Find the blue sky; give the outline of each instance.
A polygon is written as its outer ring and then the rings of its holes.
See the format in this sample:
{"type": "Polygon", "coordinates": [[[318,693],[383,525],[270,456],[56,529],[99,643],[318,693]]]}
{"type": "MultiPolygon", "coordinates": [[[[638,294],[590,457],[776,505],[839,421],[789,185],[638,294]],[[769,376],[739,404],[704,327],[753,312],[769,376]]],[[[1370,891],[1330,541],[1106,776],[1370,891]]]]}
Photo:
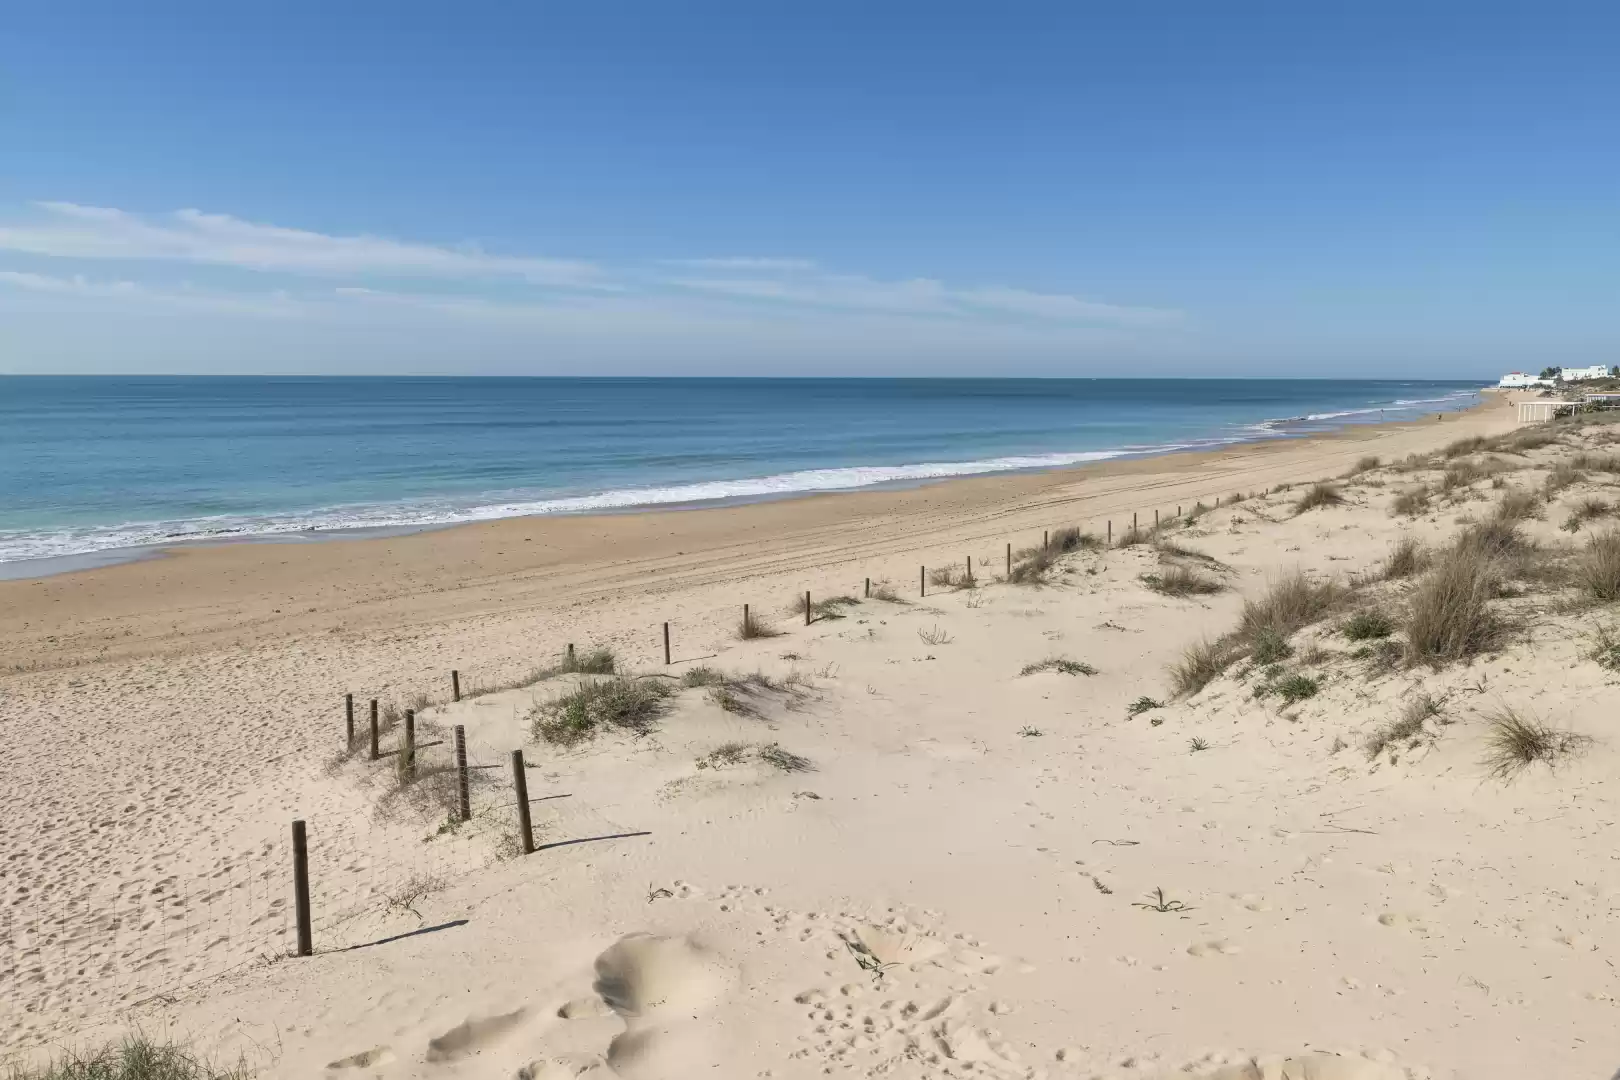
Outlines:
{"type": "Polygon", "coordinates": [[[1491,375],[1503,368],[1620,360],[1620,4],[957,3],[193,4],[11,1],[0,25],[0,372],[183,372],[773,374],[1491,375]]]}

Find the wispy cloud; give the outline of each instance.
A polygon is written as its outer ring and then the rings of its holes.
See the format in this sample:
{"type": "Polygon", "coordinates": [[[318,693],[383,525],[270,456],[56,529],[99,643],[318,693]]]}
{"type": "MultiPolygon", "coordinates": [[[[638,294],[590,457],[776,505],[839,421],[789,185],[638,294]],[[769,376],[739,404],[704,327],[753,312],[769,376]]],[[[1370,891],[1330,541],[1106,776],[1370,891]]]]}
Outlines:
{"type": "Polygon", "coordinates": [[[230,216],[188,209],[150,218],[121,210],[59,202],[39,202],[35,219],[19,224],[0,224],[0,250],[60,258],[176,261],[317,276],[418,276],[450,279],[508,277],[540,284],[590,286],[599,282],[599,269],[590,262],[490,254],[476,247],[446,247],[364,235],[343,236],[255,223],[230,216]]]}
{"type": "Polygon", "coordinates": [[[702,270],[745,270],[766,272],[773,271],[787,272],[813,270],[818,264],[812,260],[801,258],[746,256],[717,257],[658,260],[664,265],[679,266],[702,270]]]}
{"type": "Polygon", "coordinates": [[[167,307],[223,314],[247,314],[286,317],[300,314],[297,301],[281,290],[247,293],[228,293],[181,288],[156,288],[125,280],[94,280],[81,275],[61,277],[30,272],[0,271],[0,287],[70,298],[128,301],[130,306],[167,307]]]}

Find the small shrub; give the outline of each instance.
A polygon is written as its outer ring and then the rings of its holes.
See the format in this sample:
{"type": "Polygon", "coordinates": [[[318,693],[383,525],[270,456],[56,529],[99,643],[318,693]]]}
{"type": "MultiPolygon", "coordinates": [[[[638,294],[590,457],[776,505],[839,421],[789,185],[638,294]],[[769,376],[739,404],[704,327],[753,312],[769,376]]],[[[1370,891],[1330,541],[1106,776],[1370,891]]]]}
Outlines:
{"type": "Polygon", "coordinates": [[[1489,608],[1489,600],[1498,592],[1499,574],[1485,546],[1460,542],[1454,546],[1420,582],[1410,601],[1406,655],[1409,663],[1439,664],[1468,657],[1493,645],[1500,637],[1501,625],[1489,608]]]}
{"type": "Polygon", "coordinates": [[[1383,639],[1389,637],[1395,630],[1394,621],[1384,612],[1377,609],[1365,609],[1354,614],[1342,626],[1341,631],[1348,640],[1361,641],[1383,639]]]}
{"type": "Polygon", "coordinates": [[[1193,595],[1206,595],[1220,592],[1224,587],[1223,582],[1183,566],[1170,566],[1160,573],[1143,575],[1142,580],[1153,590],[1169,596],[1182,597],[1193,595]]]}
{"type": "Polygon", "coordinates": [[[1151,538],[1150,531],[1134,526],[1123,531],[1115,541],[1115,548],[1123,548],[1135,546],[1149,542],[1151,538]]]}
{"type": "Polygon", "coordinates": [[[1315,696],[1320,688],[1317,680],[1301,673],[1290,673],[1270,683],[1270,691],[1281,697],[1284,705],[1291,705],[1297,702],[1315,696]]]}
{"type": "Polygon", "coordinates": [[[1173,690],[1177,696],[1186,696],[1197,692],[1225,671],[1234,659],[1234,652],[1226,640],[1210,641],[1206,639],[1190,645],[1179,660],[1172,664],[1170,671],[1173,690]]]}
{"type": "Polygon", "coordinates": [[[553,671],[558,674],[587,674],[600,675],[613,674],[615,670],[615,656],[611,649],[603,647],[585,653],[567,654],[553,671]]]}
{"type": "Polygon", "coordinates": [[[942,566],[929,569],[927,576],[928,584],[938,587],[955,587],[966,578],[963,573],[953,566],[942,566]]]}
{"type": "Polygon", "coordinates": [[[1427,512],[1430,507],[1429,490],[1425,485],[1404,490],[1396,495],[1391,504],[1391,515],[1396,516],[1415,517],[1427,512]]]}
{"type": "Polygon", "coordinates": [[[1277,663],[1293,654],[1293,649],[1286,639],[1275,627],[1263,626],[1255,631],[1250,639],[1250,657],[1256,664],[1264,666],[1277,663]]]}
{"type": "Polygon", "coordinates": [[[1092,665],[1079,661],[1055,657],[1027,665],[1020,671],[1021,677],[1047,671],[1054,671],[1062,674],[1091,676],[1098,672],[1092,665]]]}
{"type": "Polygon", "coordinates": [[[1488,445],[1488,440],[1481,436],[1473,436],[1457,440],[1449,444],[1444,448],[1443,455],[1448,459],[1455,458],[1485,449],[1488,445]]]}
{"type": "Polygon", "coordinates": [[[1269,628],[1285,640],[1296,631],[1324,617],[1341,601],[1345,594],[1343,587],[1332,581],[1314,585],[1301,571],[1295,570],[1274,582],[1263,599],[1245,601],[1238,633],[1252,641],[1262,629],[1269,628]]]}
{"type": "Polygon", "coordinates": [[[1010,583],[1029,585],[1045,584],[1055,566],[1057,557],[1054,548],[1048,547],[1028,549],[1020,553],[1008,577],[1010,583]]]}
{"type": "Polygon", "coordinates": [[[1477,557],[1492,560],[1506,560],[1529,552],[1533,549],[1515,522],[1498,517],[1493,517],[1483,522],[1470,526],[1458,535],[1452,550],[1466,557],[1477,557]]]}
{"type": "Polygon", "coordinates": [[[1102,540],[1093,534],[1084,532],[1079,527],[1067,526],[1050,531],[1047,543],[1048,550],[1058,554],[1065,554],[1080,550],[1096,550],[1102,546],[1102,540]]]}
{"type": "Polygon", "coordinates": [[[1345,500],[1341,491],[1334,485],[1324,482],[1317,482],[1295,504],[1295,516],[1320,507],[1343,504],[1345,500]]]}
{"type": "Polygon", "coordinates": [[[1369,738],[1366,748],[1369,759],[1375,758],[1386,748],[1396,743],[1416,744],[1423,734],[1427,719],[1440,714],[1440,703],[1429,694],[1423,693],[1409,700],[1399,717],[1378,730],[1369,738]]]}
{"type": "Polygon", "coordinates": [[[648,732],[667,706],[667,700],[673,693],[672,686],[661,680],[618,676],[610,679],[583,683],[574,690],[538,707],[532,715],[533,735],[539,740],[565,747],[575,746],[594,737],[603,729],[612,728],[639,734],[648,732]]]}
{"type": "Polygon", "coordinates": [[[1614,505],[1597,498],[1589,497],[1576,504],[1561,527],[1566,531],[1577,532],[1588,521],[1614,513],[1614,505]]]}
{"type": "Polygon", "coordinates": [[[1504,707],[1487,717],[1488,731],[1486,738],[1487,751],[1483,763],[1491,777],[1506,781],[1539,761],[1553,767],[1562,759],[1583,749],[1592,742],[1587,736],[1556,730],[1532,716],[1523,716],[1511,708],[1504,707]]]}
{"type": "Polygon", "coordinates": [[[1378,456],[1370,455],[1359,459],[1352,471],[1351,475],[1359,475],[1379,468],[1381,464],[1381,460],[1378,456]]]}
{"type": "Polygon", "coordinates": [[[891,584],[887,580],[872,582],[870,598],[891,603],[904,603],[902,599],[891,584]]]}
{"type": "Polygon", "coordinates": [[[939,645],[950,644],[953,639],[950,633],[937,625],[927,630],[918,630],[918,636],[923,642],[929,645],[939,645]]]}
{"type": "Polygon", "coordinates": [[[1600,602],[1612,602],[1620,600],[1620,529],[1613,528],[1589,537],[1586,549],[1576,563],[1575,574],[1577,584],[1588,597],[1600,602]]]}
{"type": "Polygon", "coordinates": [[[1422,571],[1429,564],[1429,553],[1412,537],[1402,537],[1396,544],[1383,565],[1382,576],[1390,580],[1398,580],[1411,577],[1422,571]]]}
{"type": "Polygon", "coordinates": [[[746,612],[738,627],[738,637],[743,640],[752,640],[780,636],[781,632],[758,617],[750,608],[746,612]]]}
{"type": "Polygon", "coordinates": [[[1509,522],[1536,519],[1542,516],[1541,500],[1535,494],[1522,490],[1514,490],[1505,495],[1497,505],[1493,516],[1498,520],[1509,522]]]}
{"type": "Polygon", "coordinates": [[[696,687],[707,687],[724,684],[728,678],[718,669],[705,666],[698,666],[689,669],[683,673],[681,680],[683,686],[691,688],[696,687]]]}
{"type": "Polygon", "coordinates": [[[1162,703],[1148,696],[1141,696],[1127,706],[1127,714],[1133,717],[1148,711],[1163,708],[1162,703]]]}
{"type": "Polygon", "coordinates": [[[1612,671],[1620,672],[1620,628],[1599,624],[1594,628],[1593,639],[1593,647],[1590,657],[1600,666],[1612,671]]]}
{"type": "Polygon", "coordinates": [[[1561,462],[1549,472],[1544,481],[1544,490],[1550,495],[1558,493],[1575,484],[1585,480],[1585,475],[1580,471],[1567,462],[1561,462]]]}

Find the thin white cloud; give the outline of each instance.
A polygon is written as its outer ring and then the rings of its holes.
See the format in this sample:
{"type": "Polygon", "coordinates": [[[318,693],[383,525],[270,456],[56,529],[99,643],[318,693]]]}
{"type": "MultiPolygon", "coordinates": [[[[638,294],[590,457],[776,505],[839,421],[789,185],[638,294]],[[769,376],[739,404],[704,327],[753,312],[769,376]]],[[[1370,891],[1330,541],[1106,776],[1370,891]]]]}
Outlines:
{"type": "Polygon", "coordinates": [[[284,316],[299,315],[298,304],[284,292],[234,293],[206,292],[183,288],[152,288],[127,280],[93,280],[80,275],[60,277],[29,272],[0,271],[0,286],[32,292],[72,298],[125,301],[141,307],[169,307],[218,313],[284,316]]]}
{"type": "Polygon", "coordinates": [[[788,272],[813,270],[818,266],[814,261],[800,258],[745,256],[720,257],[659,260],[666,265],[679,266],[702,270],[749,270],[765,272],[776,271],[788,272]]]}
{"type": "Polygon", "coordinates": [[[157,217],[144,217],[116,209],[59,202],[34,203],[42,213],[36,220],[18,224],[0,224],[0,250],[60,258],[175,261],[319,276],[394,275],[460,279],[506,277],[542,284],[593,287],[599,276],[598,268],[589,262],[489,254],[475,247],[451,248],[364,235],[340,236],[249,222],[227,215],[185,210],[157,217]]]}

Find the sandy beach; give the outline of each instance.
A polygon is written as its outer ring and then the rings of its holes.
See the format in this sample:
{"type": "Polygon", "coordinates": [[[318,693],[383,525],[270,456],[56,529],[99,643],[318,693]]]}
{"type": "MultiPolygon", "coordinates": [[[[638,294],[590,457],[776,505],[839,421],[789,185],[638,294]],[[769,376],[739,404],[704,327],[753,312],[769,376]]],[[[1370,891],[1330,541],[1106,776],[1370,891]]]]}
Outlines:
{"type": "Polygon", "coordinates": [[[1560,529],[1585,500],[1614,500],[1616,473],[1590,466],[1569,482],[1547,480],[1572,455],[1613,453],[1611,428],[1560,427],[1562,442],[1396,463],[1515,430],[1511,395],[1489,395],[1481,408],[1444,418],[1066,470],[704,510],[493,522],[383,539],[208,546],[55,578],[0,582],[1,799],[0,1042],[24,1060],[142,1030],[271,1077],[990,1077],[1376,1080],[1609,1076],[1616,1067],[1619,868],[1603,839],[1616,814],[1615,673],[1589,658],[1614,609],[1577,602],[1570,582],[1514,577],[1498,598],[1505,635],[1457,663],[1404,664],[1346,637],[1344,621],[1361,609],[1402,613],[1419,584],[1379,570],[1403,538],[1437,551],[1516,492],[1536,500],[1517,522],[1545,564],[1575,560],[1604,520],[1560,529]],[[1270,664],[1249,655],[1181,694],[1166,670],[1295,571],[1354,591],[1293,632],[1270,664]],[[536,737],[550,705],[603,676],[532,673],[572,646],[659,686],[645,724],[563,742],[536,737]],[[1500,711],[1533,713],[1567,735],[1568,754],[1499,778],[1483,765],[1500,711]],[[1117,541],[1158,512],[1164,544],[1076,545],[1039,585],[1004,581],[1008,559],[1068,525],[1117,541]],[[307,821],[316,956],[296,958],[289,826],[307,821]],[[511,751],[523,750],[538,852],[519,853],[511,751]],[[457,822],[451,731],[466,731],[471,821],[457,822]],[[403,709],[417,715],[417,777],[399,782],[403,709]],[[1295,512],[1309,484],[1337,477],[1343,501],[1295,512]],[[1157,588],[1176,567],[1215,588],[1177,597],[1157,588]],[[383,710],[378,761],[365,747],[370,700],[383,710]],[[1413,727],[1386,731],[1420,696],[1436,706],[1413,727]],[[738,640],[744,603],[775,635],[738,640]],[[1422,485],[1429,503],[1397,516],[1391,500],[1422,485]],[[358,742],[346,744],[344,694],[354,695],[358,742]]]}

